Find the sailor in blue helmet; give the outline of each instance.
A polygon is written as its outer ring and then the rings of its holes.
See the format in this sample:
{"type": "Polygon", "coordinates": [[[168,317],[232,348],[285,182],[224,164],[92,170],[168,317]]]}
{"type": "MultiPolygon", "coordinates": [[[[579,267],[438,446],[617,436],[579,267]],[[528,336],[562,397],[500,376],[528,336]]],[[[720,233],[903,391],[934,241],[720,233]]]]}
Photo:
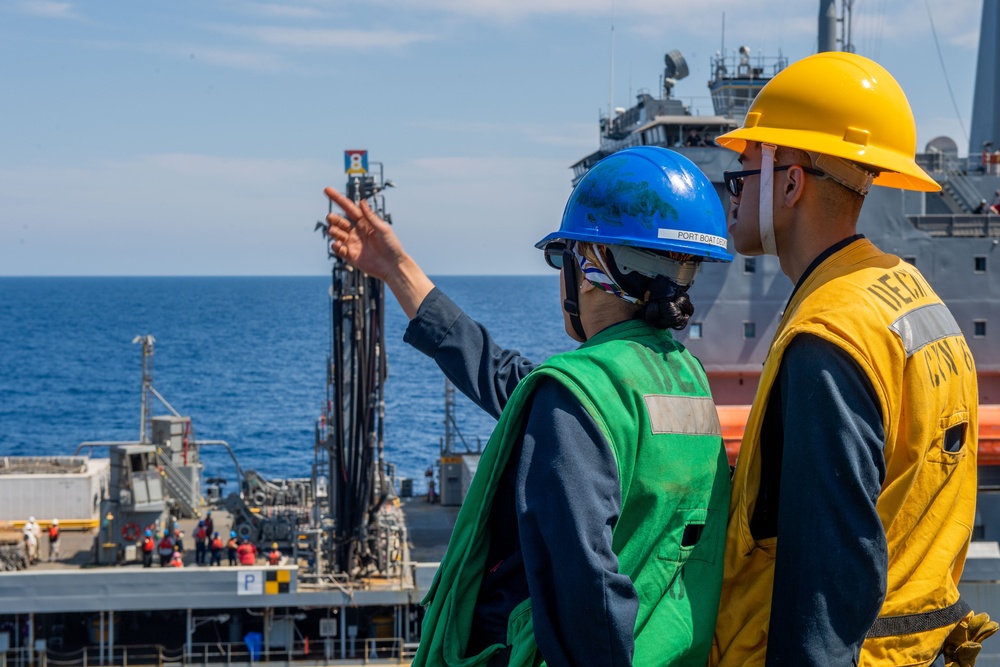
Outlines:
{"type": "Polygon", "coordinates": [[[344,212],[327,216],[332,252],[361,270],[385,281],[410,319],[404,340],[433,358],[454,384],[498,421],[460,511],[448,549],[428,594],[419,650],[412,664],[440,666],[550,665],[705,665],[718,609],[729,480],[719,421],[702,366],[669,333],[685,326],[694,309],[687,293],[702,261],[728,261],[725,215],[714,186],[688,159],[664,148],[642,147],[621,151],[597,163],[573,190],[559,229],[538,243],[550,265],[560,270],[566,332],[582,345],[538,365],[495,344],[487,331],[467,316],[436,287],[406,252],[393,232],[363,201],[359,206],[330,187],[325,192],[344,212]]]}
{"type": "Polygon", "coordinates": [[[226,546],[227,553],[228,565],[235,566],[238,562],[237,558],[238,546],[237,534],[235,530],[231,530],[226,546]]]}
{"type": "Polygon", "coordinates": [[[156,547],[156,542],[152,530],[147,529],[145,532],[144,539],[142,545],[142,560],[144,568],[149,568],[152,564],[153,553],[156,547]]]}

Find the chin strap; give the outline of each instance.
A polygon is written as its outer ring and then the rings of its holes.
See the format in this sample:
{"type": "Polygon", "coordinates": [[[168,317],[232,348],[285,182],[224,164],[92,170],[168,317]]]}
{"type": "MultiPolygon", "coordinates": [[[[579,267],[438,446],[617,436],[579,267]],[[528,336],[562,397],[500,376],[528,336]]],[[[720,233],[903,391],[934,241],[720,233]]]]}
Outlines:
{"type": "Polygon", "coordinates": [[[562,272],[564,279],[566,297],[563,303],[563,308],[569,316],[571,325],[576,334],[585,342],[588,338],[585,332],[580,318],[579,309],[578,293],[580,288],[577,279],[578,272],[575,254],[570,248],[563,251],[563,268],[562,272]]]}
{"type": "Polygon", "coordinates": [[[776,148],[775,144],[761,143],[761,149],[762,153],[760,183],[759,210],[759,233],[763,252],[769,255],[778,256],[773,225],[773,200],[774,160],[776,148]]]}

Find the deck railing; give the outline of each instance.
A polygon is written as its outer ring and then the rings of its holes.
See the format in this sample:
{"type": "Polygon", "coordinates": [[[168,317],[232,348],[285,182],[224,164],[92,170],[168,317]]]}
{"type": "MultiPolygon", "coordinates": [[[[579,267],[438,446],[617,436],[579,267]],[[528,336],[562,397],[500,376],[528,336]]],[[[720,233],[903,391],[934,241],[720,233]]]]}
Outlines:
{"type": "Polygon", "coordinates": [[[171,647],[160,645],[118,645],[109,653],[100,647],[90,646],[67,652],[53,650],[33,651],[23,648],[0,653],[0,667],[128,667],[134,665],[165,667],[277,666],[316,667],[342,665],[409,665],[415,653],[417,644],[404,643],[402,638],[368,638],[345,641],[345,656],[341,658],[341,643],[339,637],[306,641],[298,640],[290,647],[271,647],[265,656],[262,651],[251,653],[246,644],[238,642],[193,643],[189,654],[183,646],[171,647]]]}
{"type": "Polygon", "coordinates": [[[941,214],[939,215],[912,215],[907,217],[915,227],[935,237],[994,238],[1000,237],[1000,215],[988,214],[941,214]]]}

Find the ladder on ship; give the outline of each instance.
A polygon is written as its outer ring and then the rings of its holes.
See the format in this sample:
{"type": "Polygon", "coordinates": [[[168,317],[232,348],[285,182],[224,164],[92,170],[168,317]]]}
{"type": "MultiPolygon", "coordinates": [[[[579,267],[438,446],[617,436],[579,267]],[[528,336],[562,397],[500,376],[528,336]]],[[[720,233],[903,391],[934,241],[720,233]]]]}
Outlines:
{"type": "Polygon", "coordinates": [[[182,510],[182,515],[198,518],[202,515],[197,505],[200,505],[196,490],[189,480],[171,460],[173,453],[169,449],[165,450],[162,445],[157,445],[155,457],[157,465],[172,502],[182,510]]]}

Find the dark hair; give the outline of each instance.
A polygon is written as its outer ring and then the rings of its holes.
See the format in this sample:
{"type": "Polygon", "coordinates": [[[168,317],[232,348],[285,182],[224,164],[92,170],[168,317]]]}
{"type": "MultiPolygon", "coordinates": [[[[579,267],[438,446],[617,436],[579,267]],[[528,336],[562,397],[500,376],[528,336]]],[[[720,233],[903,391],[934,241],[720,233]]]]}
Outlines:
{"type": "Polygon", "coordinates": [[[668,329],[681,330],[685,328],[694,312],[694,307],[687,293],[687,287],[682,287],[669,278],[661,275],[650,278],[638,272],[622,273],[617,266],[612,253],[608,252],[606,256],[608,266],[616,283],[628,294],[643,301],[644,305],[639,308],[634,317],[642,320],[658,329],[668,329]]]}

